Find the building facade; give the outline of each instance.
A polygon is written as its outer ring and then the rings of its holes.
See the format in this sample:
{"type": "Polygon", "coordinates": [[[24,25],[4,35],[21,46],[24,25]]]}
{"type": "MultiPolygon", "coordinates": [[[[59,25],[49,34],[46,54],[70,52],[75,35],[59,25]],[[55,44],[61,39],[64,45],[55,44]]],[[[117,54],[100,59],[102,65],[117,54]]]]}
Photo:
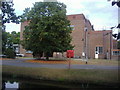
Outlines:
{"type": "MultiPolygon", "coordinates": [[[[112,59],[113,55],[113,50],[117,51],[118,52],[117,48],[115,46],[116,44],[112,37],[112,32],[111,30],[95,31],[89,20],[85,18],[86,17],[82,14],[76,14],[72,15],[67,15],[67,18],[70,22],[72,29],[73,27],[71,35],[72,39],[72,40],[71,44],[75,46],[74,49],[74,57],[77,58],[85,58],[85,57],[90,59],[95,58],[99,58],[104,59],[104,58],[108,59],[112,59]],[[112,42],[114,41],[114,43],[112,42]]],[[[26,25],[28,25],[29,22],[25,21],[27,22],[21,23],[21,29],[20,38],[22,41],[23,37],[23,31],[26,25]]],[[[21,47],[23,46],[20,46],[20,53],[25,55],[26,56],[31,56],[31,54],[28,50],[26,53],[26,50],[21,47]]],[[[64,57],[66,57],[66,54],[64,54],[64,57]]],[[[54,54],[53,56],[55,56],[54,54]]],[[[117,55],[116,57],[118,57],[117,55]]]]}

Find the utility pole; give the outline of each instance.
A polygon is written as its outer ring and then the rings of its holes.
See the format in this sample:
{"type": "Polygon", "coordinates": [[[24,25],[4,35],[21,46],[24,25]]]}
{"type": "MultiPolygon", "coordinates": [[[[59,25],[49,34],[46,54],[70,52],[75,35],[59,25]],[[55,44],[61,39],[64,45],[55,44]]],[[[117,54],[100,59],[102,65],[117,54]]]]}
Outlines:
{"type": "Polygon", "coordinates": [[[88,36],[87,38],[88,33],[86,29],[86,63],[87,65],[88,57],[88,44],[87,46],[88,42],[88,36]]]}
{"type": "Polygon", "coordinates": [[[69,69],[70,71],[71,61],[70,52],[69,54],[69,69]]]}

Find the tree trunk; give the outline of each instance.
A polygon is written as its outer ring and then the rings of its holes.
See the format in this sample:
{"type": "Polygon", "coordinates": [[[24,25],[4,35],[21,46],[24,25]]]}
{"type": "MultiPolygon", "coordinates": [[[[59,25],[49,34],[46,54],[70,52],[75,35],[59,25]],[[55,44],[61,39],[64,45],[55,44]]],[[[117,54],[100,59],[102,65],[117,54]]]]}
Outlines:
{"type": "Polygon", "coordinates": [[[62,52],[62,58],[64,58],[64,57],[63,53],[65,52],[62,52]]]}
{"type": "Polygon", "coordinates": [[[46,61],[50,60],[49,59],[49,56],[46,56],[46,61]]]}
{"type": "Polygon", "coordinates": [[[47,52],[46,55],[46,60],[49,60],[49,52],[47,52]]]}

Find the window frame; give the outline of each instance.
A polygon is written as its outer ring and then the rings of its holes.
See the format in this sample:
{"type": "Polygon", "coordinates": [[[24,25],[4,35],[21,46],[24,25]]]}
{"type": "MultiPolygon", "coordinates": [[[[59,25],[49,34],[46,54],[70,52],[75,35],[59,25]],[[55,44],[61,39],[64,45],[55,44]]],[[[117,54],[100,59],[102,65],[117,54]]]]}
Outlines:
{"type": "Polygon", "coordinates": [[[112,55],[117,56],[119,56],[120,55],[120,51],[112,51],[112,55]]]}
{"type": "Polygon", "coordinates": [[[103,54],[103,47],[101,46],[96,46],[95,51],[99,53],[97,54],[103,54]]]}
{"type": "Polygon", "coordinates": [[[73,29],[71,30],[75,30],[75,25],[70,25],[70,27],[73,29]]]}

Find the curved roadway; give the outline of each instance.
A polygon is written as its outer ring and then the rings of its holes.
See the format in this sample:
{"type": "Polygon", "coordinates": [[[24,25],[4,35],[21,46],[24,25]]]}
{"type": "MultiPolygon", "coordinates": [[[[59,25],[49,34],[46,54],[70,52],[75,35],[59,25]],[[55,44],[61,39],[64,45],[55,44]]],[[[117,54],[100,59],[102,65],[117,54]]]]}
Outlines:
{"type": "MultiPolygon", "coordinates": [[[[66,69],[70,66],[67,65],[69,64],[50,64],[36,63],[25,62],[25,60],[29,60],[27,59],[19,59],[17,60],[4,60],[2,61],[2,65],[18,66],[21,67],[34,67],[49,68],[57,68],[66,69]]],[[[120,69],[120,66],[105,66],[101,65],[103,66],[99,65],[89,65],[89,63],[86,65],[72,64],[70,67],[72,69],[120,69]]]]}

